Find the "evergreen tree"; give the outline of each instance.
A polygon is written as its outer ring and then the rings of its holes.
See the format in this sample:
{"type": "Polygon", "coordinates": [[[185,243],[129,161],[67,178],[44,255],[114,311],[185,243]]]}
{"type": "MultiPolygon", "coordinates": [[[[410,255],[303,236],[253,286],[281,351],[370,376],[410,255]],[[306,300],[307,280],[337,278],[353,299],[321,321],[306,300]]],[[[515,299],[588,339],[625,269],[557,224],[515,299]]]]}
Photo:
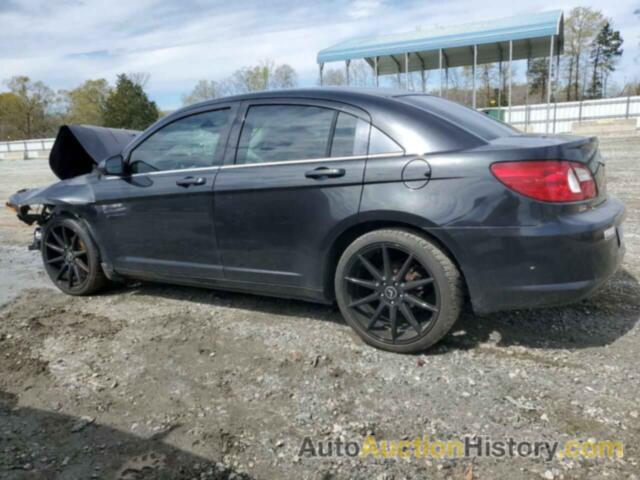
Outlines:
{"type": "Polygon", "coordinates": [[[108,127],[134,129],[135,130],[143,130],[158,119],[159,112],[155,102],[149,100],[141,85],[132,81],[126,74],[118,75],[116,86],[109,96],[106,101],[104,116],[104,124],[108,127]]]}
{"type": "Polygon", "coordinates": [[[615,65],[617,58],[621,56],[623,52],[621,48],[623,41],[619,31],[614,31],[611,27],[609,22],[606,22],[598,34],[593,44],[590,56],[592,64],[592,75],[591,84],[588,92],[591,98],[600,98],[606,95],[606,80],[609,74],[615,70],[615,65]]]}

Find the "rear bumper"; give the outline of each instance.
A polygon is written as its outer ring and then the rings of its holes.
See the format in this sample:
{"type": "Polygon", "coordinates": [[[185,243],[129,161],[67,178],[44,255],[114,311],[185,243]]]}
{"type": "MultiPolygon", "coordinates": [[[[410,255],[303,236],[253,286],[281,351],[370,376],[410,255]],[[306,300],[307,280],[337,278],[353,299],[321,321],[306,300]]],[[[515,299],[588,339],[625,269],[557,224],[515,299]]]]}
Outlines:
{"type": "Polygon", "coordinates": [[[611,196],[606,202],[591,210],[557,217],[552,221],[537,226],[523,227],[484,227],[460,229],[443,229],[455,247],[455,254],[465,275],[474,310],[481,314],[502,310],[560,305],[579,301],[594,291],[615,273],[622,261],[625,250],[622,227],[625,209],[621,202],[611,196]]]}

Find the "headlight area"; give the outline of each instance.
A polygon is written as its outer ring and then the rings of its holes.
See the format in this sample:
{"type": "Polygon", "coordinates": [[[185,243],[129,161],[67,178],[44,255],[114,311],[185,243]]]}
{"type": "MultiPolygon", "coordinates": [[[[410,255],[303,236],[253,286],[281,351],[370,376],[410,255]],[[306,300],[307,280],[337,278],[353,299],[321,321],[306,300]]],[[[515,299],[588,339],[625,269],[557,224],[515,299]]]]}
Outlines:
{"type": "Polygon", "coordinates": [[[28,225],[36,224],[41,225],[47,221],[51,214],[51,207],[48,205],[37,204],[31,205],[24,205],[20,206],[7,202],[5,206],[16,213],[19,219],[28,225]]]}

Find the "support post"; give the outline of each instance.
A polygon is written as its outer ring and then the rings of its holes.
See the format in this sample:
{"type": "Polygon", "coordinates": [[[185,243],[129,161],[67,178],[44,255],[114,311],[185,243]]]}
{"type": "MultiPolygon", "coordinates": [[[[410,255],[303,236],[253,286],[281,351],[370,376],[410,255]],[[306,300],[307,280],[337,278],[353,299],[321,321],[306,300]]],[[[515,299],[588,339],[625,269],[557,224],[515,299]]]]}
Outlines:
{"type": "Polygon", "coordinates": [[[546,120],[545,125],[545,133],[549,133],[550,114],[551,94],[551,87],[552,75],[553,63],[554,41],[554,37],[552,34],[550,37],[550,47],[548,67],[547,92],[546,120]]]}
{"type": "Polygon", "coordinates": [[[374,57],[374,66],[375,86],[378,87],[379,87],[379,79],[378,60],[378,56],[374,57]]]}
{"type": "Polygon", "coordinates": [[[500,56],[499,65],[498,63],[499,71],[499,78],[498,93],[497,104],[500,109],[502,109],[502,95],[503,77],[502,70],[503,72],[502,65],[502,59],[500,56]]]}
{"type": "Polygon", "coordinates": [[[509,42],[509,53],[508,76],[508,123],[511,123],[512,119],[512,71],[513,49],[513,42],[511,39],[509,42]]]}
{"type": "Polygon", "coordinates": [[[405,52],[405,89],[409,91],[409,54],[405,52]]]}
{"type": "Polygon", "coordinates": [[[583,101],[581,98],[579,101],[578,122],[581,122],[582,120],[583,101]]]}
{"type": "Polygon", "coordinates": [[[319,66],[319,82],[320,86],[323,86],[323,75],[324,63],[320,63],[319,66]]]}
{"type": "Polygon", "coordinates": [[[473,52],[472,81],[472,106],[475,110],[476,106],[476,78],[477,56],[477,45],[473,45],[473,52]]]}
{"type": "Polygon", "coordinates": [[[416,53],[416,54],[420,62],[421,68],[421,88],[423,93],[426,93],[426,87],[425,70],[426,68],[424,60],[422,56],[417,52],[416,53]]]}
{"type": "Polygon", "coordinates": [[[445,57],[445,88],[444,93],[445,99],[448,95],[449,77],[449,68],[448,59],[449,58],[445,57]]]}
{"type": "Polygon", "coordinates": [[[443,66],[443,53],[442,49],[439,49],[439,77],[440,82],[439,89],[439,96],[442,97],[443,95],[443,83],[442,78],[443,74],[442,70],[443,66]]]}
{"type": "Polygon", "coordinates": [[[525,77],[525,132],[528,132],[529,116],[529,107],[528,103],[529,97],[529,78],[530,60],[530,56],[528,56],[527,59],[525,77]]]}
{"type": "Polygon", "coordinates": [[[630,115],[631,94],[631,90],[629,89],[627,97],[626,108],[625,118],[628,119],[630,115]]]}
{"type": "Polygon", "coordinates": [[[499,73],[498,92],[497,105],[500,110],[502,110],[502,99],[504,87],[503,76],[503,64],[504,56],[502,48],[502,45],[499,43],[497,44],[499,61],[498,63],[499,73]]]}
{"type": "Polygon", "coordinates": [[[350,64],[351,60],[347,60],[345,61],[346,75],[346,85],[349,86],[350,82],[350,64]]]}
{"type": "Polygon", "coordinates": [[[559,48],[556,57],[556,63],[554,79],[554,107],[553,126],[553,130],[552,130],[555,135],[556,131],[557,113],[558,96],[558,92],[560,69],[560,55],[559,48]]]}

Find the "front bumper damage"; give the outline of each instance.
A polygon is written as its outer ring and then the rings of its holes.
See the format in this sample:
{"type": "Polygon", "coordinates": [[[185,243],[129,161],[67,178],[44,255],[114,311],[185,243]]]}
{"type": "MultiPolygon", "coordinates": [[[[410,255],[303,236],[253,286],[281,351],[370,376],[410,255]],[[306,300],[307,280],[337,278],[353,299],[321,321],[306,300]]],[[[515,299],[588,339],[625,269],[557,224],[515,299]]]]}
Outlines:
{"type": "Polygon", "coordinates": [[[38,226],[38,227],[35,228],[33,235],[33,239],[32,243],[28,246],[28,250],[33,251],[40,251],[42,246],[42,228],[38,226]]]}

